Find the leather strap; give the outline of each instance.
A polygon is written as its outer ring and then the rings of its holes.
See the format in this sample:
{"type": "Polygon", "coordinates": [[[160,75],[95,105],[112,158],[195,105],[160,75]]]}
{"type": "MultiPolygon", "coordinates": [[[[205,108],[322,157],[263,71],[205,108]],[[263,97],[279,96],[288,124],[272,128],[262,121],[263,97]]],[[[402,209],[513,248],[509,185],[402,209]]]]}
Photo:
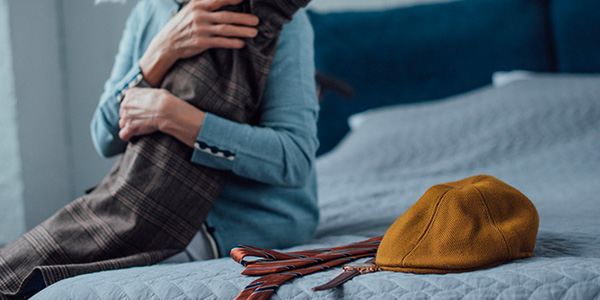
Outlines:
{"type": "Polygon", "coordinates": [[[322,285],[312,288],[313,291],[320,291],[334,288],[339,286],[359,275],[379,271],[375,264],[375,259],[373,258],[360,265],[365,265],[360,267],[345,267],[342,273],[333,279],[326,283],[322,285]]]}
{"type": "Polygon", "coordinates": [[[355,277],[361,274],[358,270],[344,270],[341,274],[336,277],[328,282],[322,285],[315,287],[312,288],[313,291],[320,291],[334,288],[341,285],[346,282],[355,277]]]}

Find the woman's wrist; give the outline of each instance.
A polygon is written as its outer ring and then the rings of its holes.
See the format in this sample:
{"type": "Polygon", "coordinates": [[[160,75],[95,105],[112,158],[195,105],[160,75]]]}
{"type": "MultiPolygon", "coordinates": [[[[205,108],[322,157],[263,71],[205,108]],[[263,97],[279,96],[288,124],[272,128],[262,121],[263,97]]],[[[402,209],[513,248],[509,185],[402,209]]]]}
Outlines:
{"type": "Polygon", "coordinates": [[[150,46],[141,58],[139,62],[139,66],[142,73],[144,77],[145,81],[153,87],[158,87],[161,83],[164,77],[168,71],[170,69],[177,59],[174,55],[165,49],[157,48],[150,46]]]}
{"type": "Polygon", "coordinates": [[[190,147],[193,147],[200,132],[206,113],[188,103],[169,94],[171,96],[164,104],[162,109],[164,112],[157,121],[158,130],[174,137],[190,147]]]}

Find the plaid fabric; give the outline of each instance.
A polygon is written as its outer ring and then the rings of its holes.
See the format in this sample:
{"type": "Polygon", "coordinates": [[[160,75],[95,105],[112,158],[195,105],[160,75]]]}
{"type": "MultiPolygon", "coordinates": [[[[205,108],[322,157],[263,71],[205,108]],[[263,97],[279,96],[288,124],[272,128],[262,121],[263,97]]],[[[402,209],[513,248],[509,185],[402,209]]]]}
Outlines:
{"type": "Polygon", "coordinates": [[[308,250],[292,252],[282,252],[243,245],[236,248],[232,249],[231,254],[232,259],[246,267],[241,274],[255,276],[260,275],[264,276],[251,282],[238,296],[235,300],[266,300],[274,293],[279,286],[290,279],[310,274],[336,266],[361,258],[375,256],[378,247],[382,238],[380,235],[367,240],[343,246],[333,248],[308,250]],[[247,261],[243,259],[247,256],[264,257],[265,259],[253,261],[247,261]]]}
{"type": "MultiPolygon", "coordinates": [[[[77,199],[11,244],[0,250],[0,299],[23,299],[23,293],[33,294],[45,286],[65,278],[98,271],[153,264],[184,250],[203,223],[217,198],[228,173],[191,163],[190,158],[193,150],[172,137],[161,133],[154,133],[131,141],[108,175],[92,192],[77,199]],[[30,280],[42,277],[44,284],[30,280]]],[[[305,6],[310,0],[251,0],[227,9],[255,13],[261,20],[258,37],[247,41],[246,48],[239,50],[210,50],[196,57],[179,61],[165,77],[162,87],[199,108],[238,122],[251,122],[258,110],[281,28],[299,8],[305,6]]]]}

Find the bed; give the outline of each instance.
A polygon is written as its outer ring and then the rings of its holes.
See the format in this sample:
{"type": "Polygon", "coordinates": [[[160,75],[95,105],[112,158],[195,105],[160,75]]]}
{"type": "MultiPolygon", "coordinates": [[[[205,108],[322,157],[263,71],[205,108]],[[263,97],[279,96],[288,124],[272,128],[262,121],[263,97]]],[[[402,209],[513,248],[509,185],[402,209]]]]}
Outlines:
{"type": "MultiPolygon", "coordinates": [[[[538,74],[497,78],[497,86],[489,85],[460,95],[429,102],[397,105],[369,110],[351,117],[351,130],[336,148],[317,159],[321,221],[314,243],[285,250],[307,249],[340,245],[380,235],[432,185],[478,174],[490,174],[517,188],[532,200],[540,216],[540,225],[533,258],[513,261],[490,269],[457,274],[424,275],[390,272],[378,272],[360,276],[333,290],[314,292],[310,289],[329,280],[341,272],[338,268],[294,279],[281,287],[270,299],[600,299],[600,150],[600,75],[579,75],[538,74]]],[[[210,261],[142,267],[84,275],[60,281],[34,296],[33,300],[102,299],[233,299],[245,286],[256,278],[240,275],[243,268],[228,257],[210,261]]]]}

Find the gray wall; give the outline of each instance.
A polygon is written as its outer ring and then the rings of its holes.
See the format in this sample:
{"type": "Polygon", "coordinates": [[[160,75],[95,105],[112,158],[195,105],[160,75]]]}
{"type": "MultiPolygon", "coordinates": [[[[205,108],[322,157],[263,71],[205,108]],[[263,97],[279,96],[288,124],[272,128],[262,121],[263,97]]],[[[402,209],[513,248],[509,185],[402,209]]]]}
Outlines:
{"type": "Polygon", "coordinates": [[[69,121],[67,125],[72,147],[72,192],[71,197],[79,196],[86,189],[97,184],[107,174],[114,161],[102,158],[97,154],[93,147],[90,135],[89,124],[103,88],[104,83],[110,74],[126,19],[136,1],[128,1],[125,5],[117,4],[103,4],[94,6],[91,0],[62,0],[63,31],[65,43],[64,49],[65,59],[66,98],[67,102],[66,109],[69,121]]]}
{"type": "Polygon", "coordinates": [[[24,230],[24,216],[22,198],[23,189],[17,131],[17,120],[16,98],[14,90],[14,79],[12,63],[12,54],[8,16],[9,16],[7,0],[0,0],[0,208],[0,245],[6,244],[19,236],[24,230]]]}
{"type": "Polygon", "coordinates": [[[41,216],[47,216],[59,206],[64,205],[69,197],[69,182],[67,136],[65,131],[64,94],[61,67],[61,57],[58,13],[55,1],[41,0],[34,1],[26,0],[9,0],[10,20],[16,93],[17,97],[19,139],[21,152],[26,220],[28,227],[32,222],[39,223],[41,216]]]}
{"type": "Polygon", "coordinates": [[[18,127],[22,164],[26,227],[30,228],[41,222],[67,203],[83,193],[86,188],[98,183],[107,172],[113,162],[100,158],[93,149],[89,132],[89,122],[105,81],[108,76],[126,18],[135,1],[129,1],[127,5],[109,4],[94,6],[92,0],[9,0],[10,22],[16,94],[18,101],[18,127]]]}

